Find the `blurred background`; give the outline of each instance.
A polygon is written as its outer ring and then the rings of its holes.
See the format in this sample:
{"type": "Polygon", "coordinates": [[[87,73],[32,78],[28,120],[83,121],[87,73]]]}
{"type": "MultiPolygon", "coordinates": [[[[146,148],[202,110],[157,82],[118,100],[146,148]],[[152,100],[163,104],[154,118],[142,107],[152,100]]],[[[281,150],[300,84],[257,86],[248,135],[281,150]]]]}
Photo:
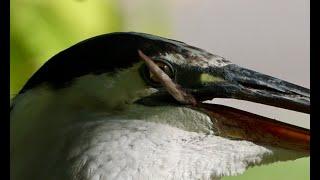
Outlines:
{"type": "MultiPolygon", "coordinates": [[[[310,84],[309,54],[310,1],[296,0],[263,0],[259,1],[253,0],[232,1],[210,0],[111,0],[57,0],[53,1],[33,0],[10,0],[10,11],[10,92],[13,98],[31,75],[47,60],[52,56],[72,45],[87,38],[101,34],[118,31],[133,31],[144,32],[179,40],[206,50],[224,57],[239,65],[295,83],[309,88],[310,84]]],[[[266,179],[290,179],[294,180],[309,179],[309,158],[303,158],[295,161],[277,163],[251,168],[242,175],[223,178],[225,180],[257,179],[261,180],[266,179]]],[[[304,114],[283,110],[275,109],[271,107],[240,101],[216,99],[214,103],[226,104],[235,107],[308,128],[310,127],[309,116],[304,114]]]]}

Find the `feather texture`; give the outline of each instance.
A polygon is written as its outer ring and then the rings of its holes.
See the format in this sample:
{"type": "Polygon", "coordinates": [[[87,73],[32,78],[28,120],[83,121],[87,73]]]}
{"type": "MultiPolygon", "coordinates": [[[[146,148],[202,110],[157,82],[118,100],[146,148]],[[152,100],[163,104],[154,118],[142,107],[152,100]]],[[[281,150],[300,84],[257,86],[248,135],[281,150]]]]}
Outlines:
{"type": "Polygon", "coordinates": [[[210,134],[191,132],[180,129],[164,124],[140,120],[106,119],[100,116],[95,121],[75,124],[66,132],[68,137],[72,137],[72,143],[68,144],[65,153],[56,170],[56,176],[51,175],[48,177],[56,177],[67,172],[66,179],[102,180],[107,179],[209,179],[238,174],[243,173],[250,164],[257,164],[261,162],[264,156],[272,154],[272,151],[265,148],[246,141],[240,141],[230,140],[210,134]]]}

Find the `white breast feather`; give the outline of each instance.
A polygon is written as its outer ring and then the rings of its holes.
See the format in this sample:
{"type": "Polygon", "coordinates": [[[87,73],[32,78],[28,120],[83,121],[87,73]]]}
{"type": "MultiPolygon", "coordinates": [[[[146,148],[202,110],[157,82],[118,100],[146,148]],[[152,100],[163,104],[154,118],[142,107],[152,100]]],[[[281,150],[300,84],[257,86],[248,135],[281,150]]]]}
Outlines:
{"type": "Polygon", "coordinates": [[[168,125],[138,120],[120,120],[116,119],[112,120],[101,119],[94,122],[76,125],[71,129],[81,133],[73,141],[70,145],[66,160],[66,166],[69,170],[73,179],[88,179],[93,180],[116,179],[206,179],[217,178],[228,175],[236,175],[242,173],[251,164],[260,162],[265,155],[271,154],[271,151],[265,148],[246,141],[238,141],[230,140],[212,135],[185,131],[168,125]]]}

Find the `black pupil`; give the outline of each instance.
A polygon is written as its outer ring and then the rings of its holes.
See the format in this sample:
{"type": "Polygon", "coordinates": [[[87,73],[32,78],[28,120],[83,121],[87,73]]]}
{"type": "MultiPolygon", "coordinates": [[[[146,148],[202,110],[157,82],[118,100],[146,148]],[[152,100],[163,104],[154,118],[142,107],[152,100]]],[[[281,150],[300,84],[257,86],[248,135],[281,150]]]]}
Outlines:
{"type": "Polygon", "coordinates": [[[162,69],[167,75],[171,75],[167,73],[171,73],[169,71],[169,67],[165,65],[163,66],[159,66],[161,70],[162,69]]]}
{"type": "MultiPolygon", "coordinates": [[[[157,64],[159,68],[167,74],[170,78],[172,77],[172,73],[170,67],[167,65],[160,62],[155,63],[157,64]]],[[[155,75],[149,71],[150,79],[155,83],[159,83],[159,81],[155,75]]]]}

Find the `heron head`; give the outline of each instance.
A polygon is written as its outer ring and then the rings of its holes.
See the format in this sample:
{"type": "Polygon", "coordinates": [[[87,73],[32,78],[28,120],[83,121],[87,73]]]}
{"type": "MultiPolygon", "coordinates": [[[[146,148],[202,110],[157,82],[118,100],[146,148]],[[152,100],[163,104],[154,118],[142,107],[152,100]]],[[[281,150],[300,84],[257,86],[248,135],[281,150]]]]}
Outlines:
{"type": "MultiPolygon", "coordinates": [[[[257,115],[220,105],[214,105],[203,102],[215,98],[229,98],[249,101],[306,113],[310,113],[310,90],[294,84],[238,66],[223,58],[182,42],[151,35],[139,33],[113,33],[92,38],[79,43],[61,52],[53,57],[38,70],[26,84],[20,92],[22,94],[37,87],[45,85],[50,89],[59,91],[73,86],[77,90],[68,93],[73,94],[83,91],[82,95],[98,101],[108,102],[110,107],[120,102],[124,104],[135,103],[151,106],[171,105],[188,107],[207,113],[216,124],[220,135],[226,137],[248,140],[258,143],[275,146],[309,153],[309,130],[280,122],[257,115]]],[[[72,99],[82,99],[77,97],[72,99]]]]}

